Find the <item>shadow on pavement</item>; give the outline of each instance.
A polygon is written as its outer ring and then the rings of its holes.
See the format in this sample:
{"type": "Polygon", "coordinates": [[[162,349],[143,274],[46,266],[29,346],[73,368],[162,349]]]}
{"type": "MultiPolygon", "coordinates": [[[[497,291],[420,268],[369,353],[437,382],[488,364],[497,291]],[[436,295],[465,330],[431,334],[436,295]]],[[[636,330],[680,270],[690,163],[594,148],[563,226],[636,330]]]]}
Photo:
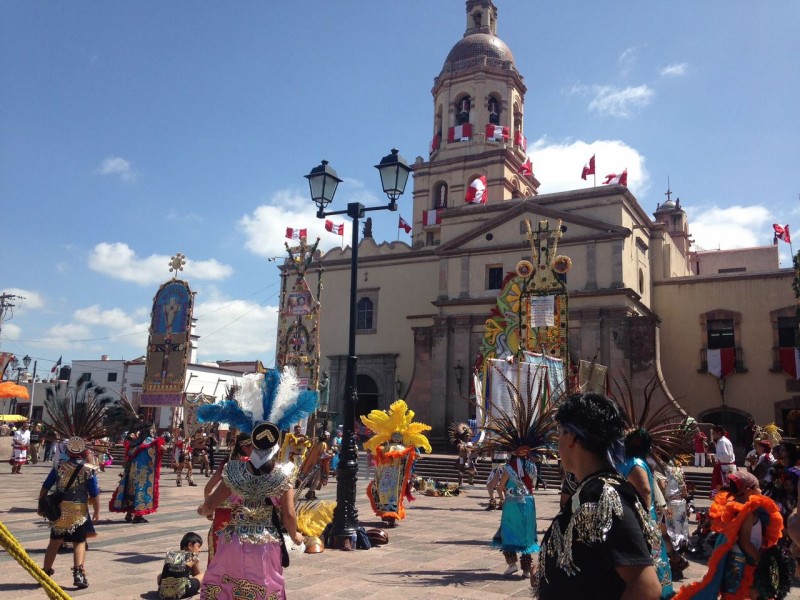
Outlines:
{"type": "Polygon", "coordinates": [[[493,572],[485,570],[478,571],[472,570],[453,570],[443,571],[439,570],[429,571],[419,571],[407,570],[399,575],[405,585],[422,586],[422,587],[432,585],[440,586],[444,585],[448,586],[452,585],[457,586],[473,582],[484,583],[488,581],[500,581],[508,579],[499,572],[493,572]]]}

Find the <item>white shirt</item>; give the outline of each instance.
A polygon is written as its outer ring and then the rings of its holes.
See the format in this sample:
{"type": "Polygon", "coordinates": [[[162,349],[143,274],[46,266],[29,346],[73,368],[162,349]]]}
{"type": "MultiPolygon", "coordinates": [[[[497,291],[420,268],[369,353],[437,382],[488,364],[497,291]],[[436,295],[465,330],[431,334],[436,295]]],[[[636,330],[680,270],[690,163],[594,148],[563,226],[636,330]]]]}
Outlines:
{"type": "Polygon", "coordinates": [[[735,463],[735,456],[731,442],[727,437],[723,436],[716,441],[715,453],[718,463],[735,463]]]}
{"type": "Polygon", "coordinates": [[[29,446],[30,440],[30,430],[19,430],[14,433],[13,440],[14,444],[20,446],[25,447],[29,446]]]}

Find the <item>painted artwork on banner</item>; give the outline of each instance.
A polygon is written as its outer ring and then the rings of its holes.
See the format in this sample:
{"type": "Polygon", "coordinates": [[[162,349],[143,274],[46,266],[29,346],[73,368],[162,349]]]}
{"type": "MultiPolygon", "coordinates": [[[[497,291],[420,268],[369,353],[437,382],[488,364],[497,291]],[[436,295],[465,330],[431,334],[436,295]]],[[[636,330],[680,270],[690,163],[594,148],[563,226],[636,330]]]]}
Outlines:
{"type": "Polygon", "coordinates": [[[147,349],[145,373],[141,401],[141,406],[178,406],[182,405],[186,370],[190,354],[193,295],[186,281],[174,279],[161,285],[155,296],[152,310],[150,331],[147,349]]]}

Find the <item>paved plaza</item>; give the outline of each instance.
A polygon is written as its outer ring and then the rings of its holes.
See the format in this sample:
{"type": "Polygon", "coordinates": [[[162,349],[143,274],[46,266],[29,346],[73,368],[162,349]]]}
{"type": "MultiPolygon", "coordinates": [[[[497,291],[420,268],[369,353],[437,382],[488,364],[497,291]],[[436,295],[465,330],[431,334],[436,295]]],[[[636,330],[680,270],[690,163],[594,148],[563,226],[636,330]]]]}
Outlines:
{"type": "MultiPolygon", "coordinates": [[[[490,599],[531,597],[528,583],[520,576],[508,578],[502,576],[505,565],[502,555],[488,545],[499,523],[500,511],[486,511],[487,496],[481,486],[467,487],[461,496],[440,498],[420,496],[409,506],[407,517],[397,528],[388,530],[390,544],[365,551],[346,552],[331,550],[315,555],[292,555],[292,565],[286,570],[288,597],[294,599],[332,598],[398,600],[443,598],[490,599]]],[[[90,588],[78,591],[71,583],[72,553],[62,552],[56,560],[54,579],[73,597],[85,599],[157,599],[155,580],[167,550],[176,549],[183,534],[192,530],[205,537],[210,522],[196,515],[206,477],[197,477],[198,487],[176,487],[173,472],[162,473],[160,509],[146,524],[125,524],[122,514],[110,514],[106,508],[120,471],[117,465],[99,474],[102,491],[98,537],[90,542],[86,565],[90,588]]],[[[0,469],[0,518],[36,562],[41,565],[50,527],[35,514],[35,499],[49,467],[41,464],[25,466],[21,475],[10,475],[10,467],[0,469]]],[[[0,599],[38,599],[47,597],[23,568],[4,552],[0,552],[0,599]]],[[[553,490],[537,492],[536,499],[541,535],[558,509],[558,493],[553,490]]],[[[370,509],[360,480],[358,498],[359,515],[365,528],[382,526],[370,509]]],[[[687,581],[701,576],[706,567],[695,562],[686,572],[687,581]]],[[[334,479],[319,497],[330,500],[335,494],[334,479]]],[[[800,599],[800,594],[794,589],[790,598],[800,599]]],[[[206,549],[204,544],[202,559],[205,565],[206,549]]],[[[0,445],[5,450],[5,437],[0,445]]]]}

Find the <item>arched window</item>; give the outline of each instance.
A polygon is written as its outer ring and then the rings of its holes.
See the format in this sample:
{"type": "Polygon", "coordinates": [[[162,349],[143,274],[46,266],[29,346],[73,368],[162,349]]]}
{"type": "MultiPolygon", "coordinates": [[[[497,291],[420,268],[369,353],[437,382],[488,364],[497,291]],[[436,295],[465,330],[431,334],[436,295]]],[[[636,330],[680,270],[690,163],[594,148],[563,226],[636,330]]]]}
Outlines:
{"type": "Polygon", "coordinates": [[[448,206],[448,185],[444,182],[440,182],[434,185],[433,194],[433,208],[444,208],[448,206]]]}
{"type": "Polygon", "coordinates": [[[492,95],[488,97],[488,102],[489,124],[500,125],[500,120],[501,104],[499,99],[496,96],[492,95]]]}
{"type": "Polygon", "coordinates": [[[469,96],[467,95],[458,100],[456,104],[456,125],[462,125],[470,122],[471,101],[469,96]]]}
{"type": "Polygon", "coordinates": [[[373,321],[374,315],[374,305],[372,300],[367,297],[362,297],[357,303],[357,323],[356,328],[359,330],[374,330],[374,325],[373,321]]]}

